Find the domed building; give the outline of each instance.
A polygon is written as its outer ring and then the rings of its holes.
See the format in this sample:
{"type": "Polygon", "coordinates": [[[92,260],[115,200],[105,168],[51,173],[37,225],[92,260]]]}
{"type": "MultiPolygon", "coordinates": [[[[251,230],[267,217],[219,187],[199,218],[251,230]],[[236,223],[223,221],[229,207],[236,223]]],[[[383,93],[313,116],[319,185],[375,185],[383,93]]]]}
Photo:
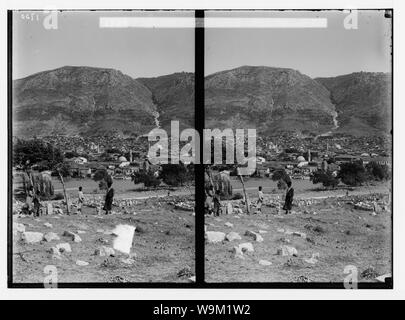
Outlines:
{"type": "Polygon", "coordinates": [[[305,162],[306,161],[304,157],[302,156],[298,156],[296,159],[296,160],[298,163],[303,162],[305,162]]]}
{"type": "Polygon", "coordinates": [[[119,162],[127,162],[127,160],[124,156],[120,156],[118,159],[119,162]]]}

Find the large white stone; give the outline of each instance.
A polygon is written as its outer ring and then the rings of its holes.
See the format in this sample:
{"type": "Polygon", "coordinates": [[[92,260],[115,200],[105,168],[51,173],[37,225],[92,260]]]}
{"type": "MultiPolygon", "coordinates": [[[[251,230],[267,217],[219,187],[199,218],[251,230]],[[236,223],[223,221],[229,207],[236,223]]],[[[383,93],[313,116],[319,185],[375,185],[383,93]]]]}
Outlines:
{"type": "Polygon", "coordinates": [[[222,232],[212,231],[206,231],[205,235],[206,239],[209,243],[215,243],[224,241],[226,234],[222,232]]]}
{"type": "Polygon", "coordinates": [[[238,233],[234,232],[231,232],[226,235],[226,240],[231,241],[236,240],[240,240],[242,239],[240,235],[238,233]]]}
{"type": "Polygon", "coordinates": [[[43,238],[43,233],[37,232],[23,232],[21,238],[24,242],[30,244],[40,242],[43,238]]]}
{"type": "Polygon", "coordinates": [[[54,232],[50,232],[46,234],[43,237],[44,240],[48,242],[55,240],[60,240],[59,236],[55,233],[54,232]]]}
{"type": "Polygon", "coordinates": [[[132,246],[133,238],[136,227],[129,225],[117,225],[113,231],[112,234],[116,236],[116,237],[113,242],[113,248],[123,253],[130,254],[130,253],[132,246]]]}

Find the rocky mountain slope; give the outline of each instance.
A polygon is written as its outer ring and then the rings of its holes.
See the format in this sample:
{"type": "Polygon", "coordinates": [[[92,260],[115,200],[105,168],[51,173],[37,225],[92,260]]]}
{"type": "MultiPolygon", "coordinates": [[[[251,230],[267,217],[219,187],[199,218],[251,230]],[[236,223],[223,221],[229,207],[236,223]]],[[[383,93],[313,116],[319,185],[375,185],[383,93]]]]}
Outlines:
{"type": "Polygon", "coordinates": [[[154,117],[157,110],[152,98],[152,93],[140,82],[116,70],[110,69],[83,67],[72,67],[68,66],[53,70],[41,72],[13,82],[14,89],[13,102],[13,134],[20,136],[63,134],[95,135],[100,134],[119,134],[128,135],[148,132],[154,125],[154,117]]]}
{"type": "Polygon", "coordinates": [[[334,128],[333,117],[336,113],[334,104],[330,101],[330,93],[324,86],[307,76],[295,70],[282,68],[260,67],[243,66],[235,69],[219,72],[206,77],[206,93],[205,97],[206,117],[206,127],[233,128],[256,128],[259,133],[270,134],[281,131],[299,131],[305,133],[322,133],[334,128]]]}
{"type": "MultiPolygon", "coordinates": [[[[317,135],[327,132],[344,132],[356,135],[370,135],[388,133],[391,128],[391,74],[362,72],[335,77],[313,79],[295,70],[283,68],[243,66],[235,69],[223,71],[205,77],[205,128],[256,128],[259,134],[271,135],[281,131],[292,131],[305,134],[317,135]]],[[[169,129],[171,120],[179,120],[181,129],[194,127],[194,74],[182,72],[153,78],[142,78],[134,79],[117,70],[85,67],[67,67],[41,72],[13,82],[13,135],[24,136],[61,134],[80,135],[95,135],[116,134],[127,136],[147,133],[158,124],[165,129],[169,129]]]]}
{"type": "Polygon", "coordinates": [[[194,107],[194,74],[192,73],[181,72],[153,78],[138,78],[137,80],[147,87],[151,91],[153,100],[159,113],[159,120],[160,124],[163,128],[170,129],[170,121],[180,121],[180,129],[194,127],[194,116],[195,112],[194,107]]]}
{"type": "Polygon", "coordinates": [[[392,127],[391,115],[392,117],[392,102],[392,89],[391,74],[383,73],[359,72],[336,77],[324,78],[317,78],[316,80],[328,89],[330,93],[331,102],[335,104],[338,114],[339,132],[344,132],[356,135],[365,135],[389,133],[392,127]]]}

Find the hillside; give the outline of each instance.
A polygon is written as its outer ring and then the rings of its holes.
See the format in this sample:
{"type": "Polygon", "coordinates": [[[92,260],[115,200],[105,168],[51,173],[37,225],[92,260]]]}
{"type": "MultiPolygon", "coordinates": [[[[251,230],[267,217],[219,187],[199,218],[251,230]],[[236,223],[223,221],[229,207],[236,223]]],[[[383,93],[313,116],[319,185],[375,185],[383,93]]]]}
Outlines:
{"type": "Polygon", "coordinates": [[[156,112],[156,107],[152,100],[152,94],[143,84],[119,71],[111,69],[67,66],[53,70],[41,72],[13,82],[14,91],[13,102],[13,134],[20,136],[47,135],[59,133],[64,134],[75,134],[86,135],[109,134],[113,133],[127,135],[143,133],[148,132],[154,125],[154,116],[156,112]]]}
{"type": "Polygon", "coordinates": [[[336,105],[336,109],[338,113],[339,131],[353,134],[354,135],[367,135],[374,134],[389,133],[392,127],[391,114],[392,105],[391,98],[392,85],[391,80],[391,74],[383,73],[359,72],[341,76],[326,78],[317,78],[316,80],[327,88],[331,94],[331,101],[336,105]]]}
{"type": "Polygon", "coordinates": [[[330,100],[330,92],[319,83],[295,70],[282,68],[260,67],[243,66],[235,69],[219,72],[206,77],[205,114],[207,128],[217,127],[222,128],[228,127],[235,128],[256,128],[259,133],[271,134],[281,131],[297,131],[305,133],[323,133],[333,128],[333,118],[336,109],[330,100]]]}
{"type": "Polygon", "coordinates": [[[181,72],[153,78],[138,78],[137,80],[147,87],[152,92],[152,99],[156,106],[159,113],[159,117],[160,125],[165,128],[169,128],[171,120],[179,120],[181,128],[187,128],[194,127],[194,74],[192,73],[181,72]]]}

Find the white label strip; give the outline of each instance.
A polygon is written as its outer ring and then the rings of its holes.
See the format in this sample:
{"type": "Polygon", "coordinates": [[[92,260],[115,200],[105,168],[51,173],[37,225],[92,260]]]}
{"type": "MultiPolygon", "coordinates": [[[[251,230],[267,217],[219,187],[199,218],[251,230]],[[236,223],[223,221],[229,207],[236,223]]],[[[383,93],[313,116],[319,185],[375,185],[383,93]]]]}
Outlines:
{"type": "Polygon", "coordinates": [[[230,17],[222,18],[200,18],[196,19],[192,17],[107,17],[100,17],[99,22],[99,27],[102,28],[192,28],[204,26],[206,28],[327,28],[327,18],[269,18],[265,17],[255,18],[230,17]]]}

